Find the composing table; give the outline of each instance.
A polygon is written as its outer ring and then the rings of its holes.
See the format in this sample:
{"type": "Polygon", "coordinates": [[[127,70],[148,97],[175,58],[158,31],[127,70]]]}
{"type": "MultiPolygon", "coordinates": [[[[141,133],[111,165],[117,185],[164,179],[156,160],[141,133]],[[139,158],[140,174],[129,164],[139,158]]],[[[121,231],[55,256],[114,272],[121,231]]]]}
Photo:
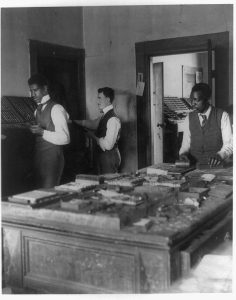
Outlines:
{"type": "MultiPolygon", "coordinates": [[[[185,213],[178,215],[175,219],[154,224],[146,232],[142,232],[133,226],[125,226],[117,230],[102,226],[80,225],[77,221],[73,221],[73,216],[57,210],[56,207],[32,209],[27,206],[13,204],[7,201],[2,203],[3,272],[5,283],[13,288],[31,289],[46,293],[155,293],[166,292],[173,282],[188,273],[191,266],[223,239],[226,233],[231,230],[232,216],[232,196],[225,199],[218,198],[214,199],[210,198],[205,201],[202,206],[191,213],[185,213]]],[[[161,188],[161,192],[165,191],[168,199],[175,197],[176,189],[166,188],[161,188]]],[[[141,187],[136,190],[154,195],[157,187],[141,187]]]]}

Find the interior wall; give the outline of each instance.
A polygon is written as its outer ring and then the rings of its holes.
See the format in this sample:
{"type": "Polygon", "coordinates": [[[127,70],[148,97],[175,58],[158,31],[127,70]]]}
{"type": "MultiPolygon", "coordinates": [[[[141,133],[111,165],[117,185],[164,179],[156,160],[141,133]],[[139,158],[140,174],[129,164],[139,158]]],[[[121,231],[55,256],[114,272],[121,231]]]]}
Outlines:
{"type": "Polygon", "coordinates": [[[83,26],[82,7],[44,8],[34,8],[2,8],[1,13],[1,94],[4,95],[28,96],[28,89],[27,80],[30,75],[30,73],[29,39],[37,40],[57,44],[79,48],[83,48],[83,26]]]}
{"type": "Polygon", "coordinates": [[[182,97],[182,66],[193,67],[201,67],[203,70],[203,82],[208,82],[208,68],[207,59],[208,55],[206,51],[201,53],[193,53],[174,55],[159,56],[153,57],[153,63],[163,62],[163,66],[164,88],[164,97],[182,97]],[[206,59],[203,58],[206,57],[206,59]]]}
{"type": "Polygon", "coordinates": [[[32,8],[1,8],[1,95],[11,95],[24,96],[28,95],[27,79],[30,73],[28,40],[32,39],[79,48],[85,48],[86,56],[86,88],[87,116],[91,118],[96,117],[98,113],[96,102],[97,88],[104,86],[112,86],[116,92],[116,98],[115,103],[116,111],[122,122],[122,129],[120,145],[122,157],[122,171],[135,171],[137,167],[137,141],[136,118],[136,100],[135,91],[136,87],[135,68],[135,43],[139,42],[170,38],[228,31],[230,35],[230,91],[231,103],[233,103],[232,75],[233,65],[233,5],[158,5],[154,6],[92,7],[32,8]]]}
{"type": "Polygon", "coordinates": [[[139,42],[163,39],[229,31],[230,35],[230,80],[231,100],[232,98],[232,77],[233,15],[233,5],[159,5],[154,6],[134,6],[112,7],[84,7],[84,42],[86,53],[86,90],[87,112],[88,117],[92,118],[97,116],[98,112],[96,104],[96,100],[97,88],[104,86],[110,86],[114,88],[116,92],[116,99],[115,103],[117,112],[122,121],[121,144],[120,146],[122,158],[122,171],[135,171],[137,168],[137,139],[136,116],[136,98],[135,94],[136,84],[135,71],[136,67],[135,54],[135,43],[139,42]]]}

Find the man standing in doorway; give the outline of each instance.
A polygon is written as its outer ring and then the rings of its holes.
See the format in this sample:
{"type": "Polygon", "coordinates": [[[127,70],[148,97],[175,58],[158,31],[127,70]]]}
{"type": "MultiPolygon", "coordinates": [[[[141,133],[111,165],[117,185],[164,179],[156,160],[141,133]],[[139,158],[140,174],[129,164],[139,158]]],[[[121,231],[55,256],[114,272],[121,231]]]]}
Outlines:
{"type": "Polygon", "coordinates": [[[121,123],[119,119],[114,112],[112,103],[114,99],[114,90],[108,87],[98,88],[98,95],[97,99],[98,107],[103,116],[94,120],[73,120],[77,124],[83,126],[89,129],[95,130],[95,134],[89,130],[88,135],[96,141],[96,159],[98,174],[117,173],[120,165],[121,159],[119,150],[117,145],[120,135],[121,123]]]}
{"type": "Polygon", "coordinates": [[[34,161],[34,176],[35,174],[37,188],[50,188],[59,184],[64,166],[64,158],[62,146],[68,144],[70,141],[70,137],[67,123],[69,116],[65,110],[61,105],[55,103],[50,97],[48,93],[48,83],[46,78],[38,73],[29,78],[28,82],[32,98],[38,106],[35,112],[35,117],[37,125],[31,125],[30,129],[33,134],[35,134],[36,138],[34,161]]]}
{"type": "Polygon", "coordinates": [[[208,84],[204,83],[199,83],[192,88],[191,95],[192,98],[194,111],[187,116],[184,123],[184,129],[182,146],[179,152],[180,156],[180,160],[186,160],[190,159],[194,163],[198,163],[204,165],[208,164],[212,167],[219,165],[225,160],[231,156],[233,152],[232,133],[232,129],[228,113],[218,108],[216,108],[210,105],[209,100],[211,96],[211,90],[208,84]]]}

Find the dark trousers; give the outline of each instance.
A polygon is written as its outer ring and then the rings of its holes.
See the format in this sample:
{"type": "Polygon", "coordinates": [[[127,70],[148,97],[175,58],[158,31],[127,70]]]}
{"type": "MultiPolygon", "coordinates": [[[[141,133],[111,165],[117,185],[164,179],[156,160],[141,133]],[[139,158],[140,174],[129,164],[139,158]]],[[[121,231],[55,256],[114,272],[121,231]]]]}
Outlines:
{"type": "Polygon", "coordinates": [[[51,147],[53,148],[46,149],[36,150],[34,163],[35,173],[36,184],[37,188],[51,188],[55,186],[60,184],[60,181],[62,173],[64,166],[64,158],[63,151],[61,147],[51,147]]]}
{"type": "Polygon", "coordinates": [[[98,150],[97,153],[97,164],[98,174],[106,174],[117,173],[121,162],[120,154],[118,149],[116,146],[114,149],[107,151],[103,151],[105,152],[98,150]]]}

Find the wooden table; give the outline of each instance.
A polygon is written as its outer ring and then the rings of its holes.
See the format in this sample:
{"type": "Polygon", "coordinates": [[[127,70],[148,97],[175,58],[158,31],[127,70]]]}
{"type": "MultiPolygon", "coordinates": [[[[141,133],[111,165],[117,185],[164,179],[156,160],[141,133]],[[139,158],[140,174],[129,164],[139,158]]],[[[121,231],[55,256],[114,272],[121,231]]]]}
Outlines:
{"type": "Polygon", "coordinates": [[[118,230],[113,230],[79,225],[59,217],[53,220],[53,210],[51,210],[52,218],[44,216],[43,209],[30,209],[24,206],[16,205],[6,202],[2,202],[2,230],[3,252],[3,271],[5,283],[13,288],[34,289],[43,293],[155,293],[166,292],[174,281],[187,273],[193,264],[203,255],[209,251],[224,238],[226,232],[230,230],[232,221],[231,213],[232,207],[232,196],[227,199],[220,199],[208,201],[191,216],[182,216],[174,222],[167,224],[153,225],[148,232],[139,232],[132,226],[118,230]]]}

